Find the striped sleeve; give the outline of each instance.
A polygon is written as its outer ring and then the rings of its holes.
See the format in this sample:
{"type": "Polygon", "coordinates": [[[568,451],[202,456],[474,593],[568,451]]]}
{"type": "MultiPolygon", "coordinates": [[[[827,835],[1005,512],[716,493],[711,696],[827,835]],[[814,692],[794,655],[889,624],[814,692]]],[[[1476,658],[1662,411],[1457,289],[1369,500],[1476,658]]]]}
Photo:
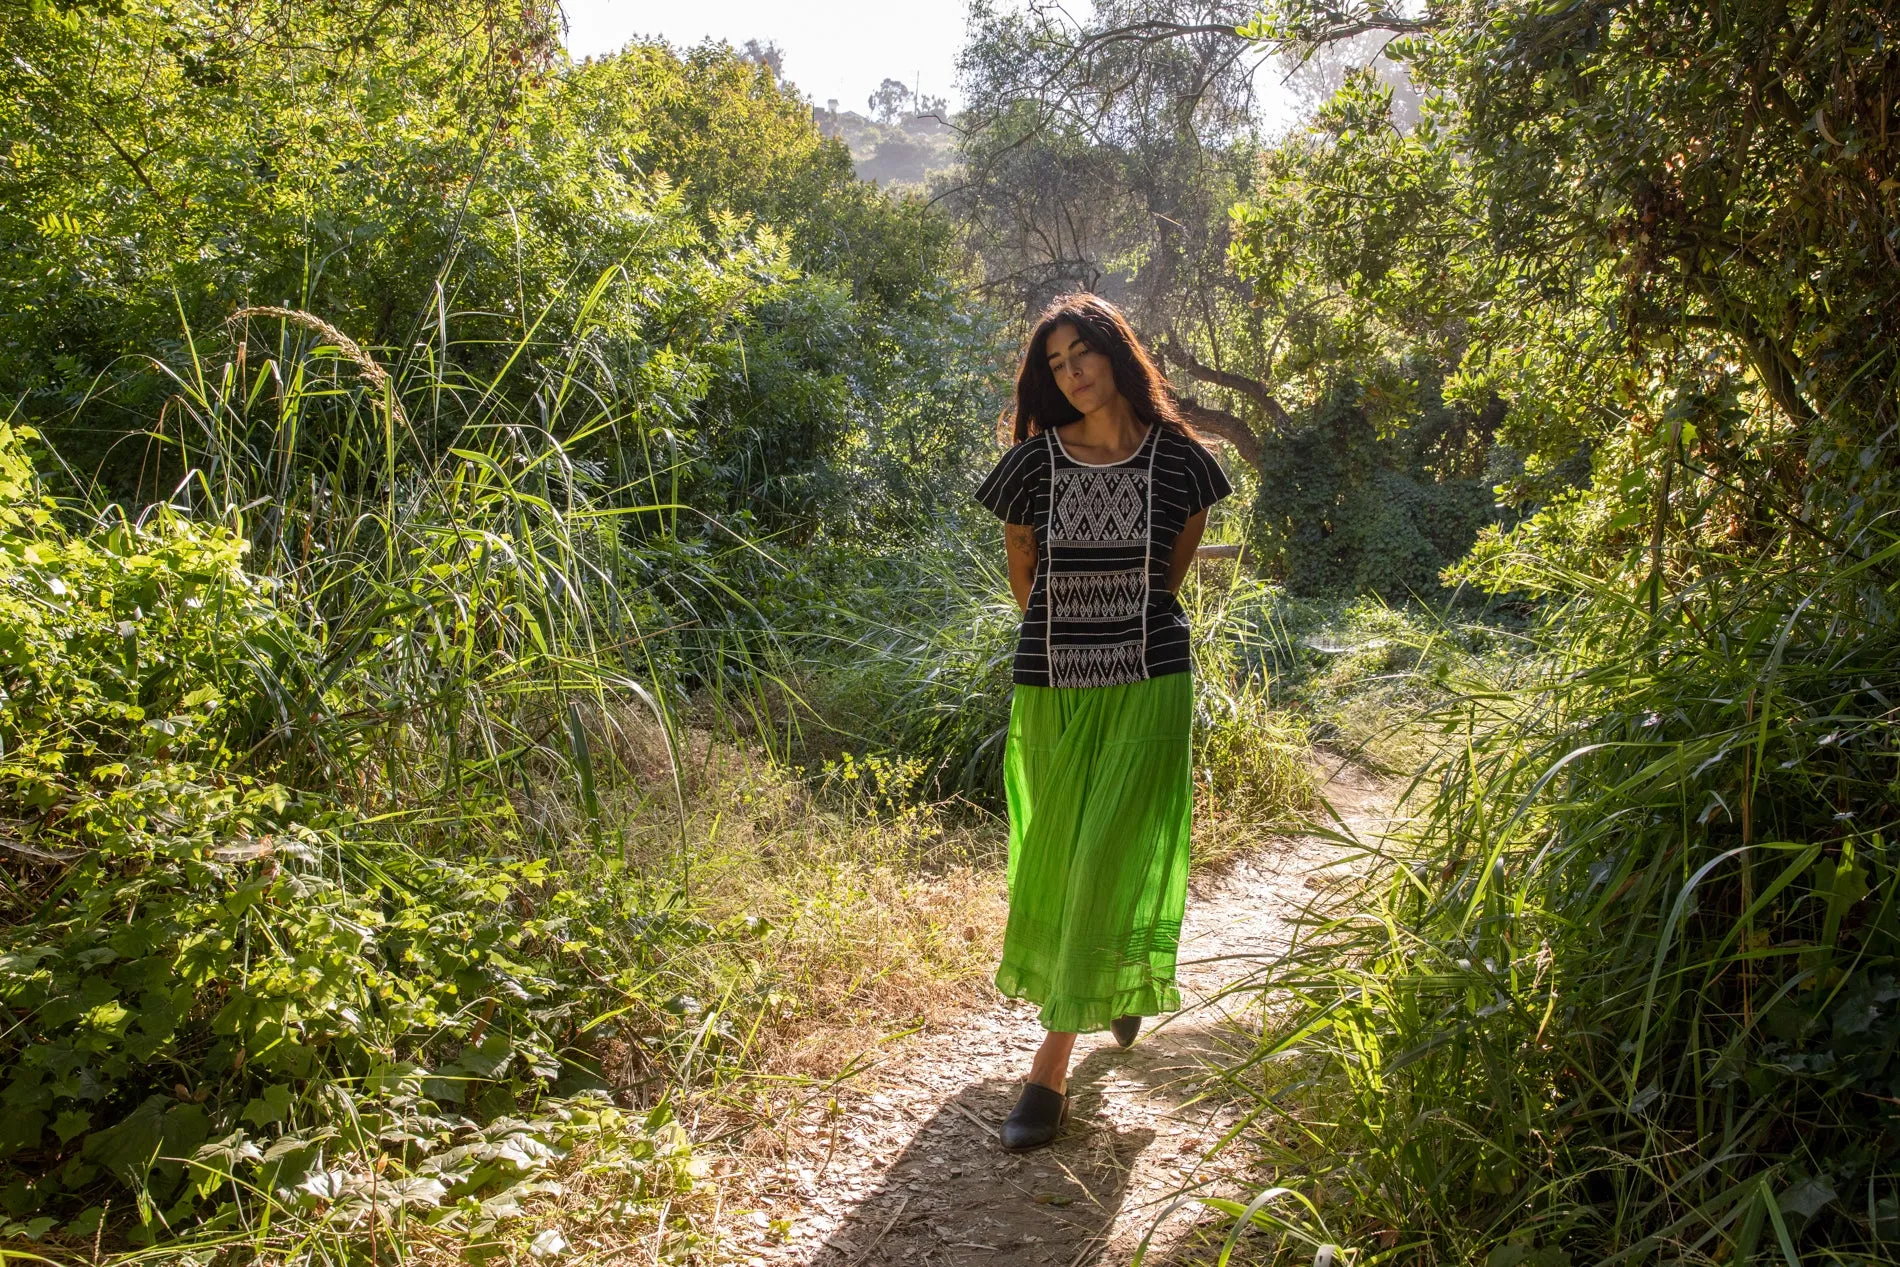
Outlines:
{"type": "Polygon", "coordinates": [[[1042,465],[1031,459],[1030,450],[1035,447],[1027,443],[1019,443],[1007,451],[973,494],[977,501],[1007,523],[1021,525],[1033,524],[1032,513],[1038,475],[1042,465]]]}
{"type": "Polygon", "coordinates": [[[1216,460],[1208,450],[1195,440],[1188,439],[1186,445],[1185,470],[1188,499],[1188,515],[1192,516],[1231,494],[1233,490],[1231,484],[1216,460]]]}

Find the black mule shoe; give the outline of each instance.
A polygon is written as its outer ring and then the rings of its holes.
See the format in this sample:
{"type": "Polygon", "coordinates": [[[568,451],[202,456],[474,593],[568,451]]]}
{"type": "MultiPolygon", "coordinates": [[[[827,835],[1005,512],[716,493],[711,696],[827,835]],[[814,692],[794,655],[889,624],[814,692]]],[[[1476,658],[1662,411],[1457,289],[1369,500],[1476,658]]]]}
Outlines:
{"type": "Polygon", "coordinates": [[[1120,1048],[1129,1048],[1138,1036],[1142,1021],[1141,1016],[1123,1016],[1114,1019],[1111,1024],[1111,1031],[1120,1048]]]}
{"type": "Polygon", "coordinates": [[[1067,1096],[1039,1084],[1027,1083],[1013,1111],[1003,1125],[1000,1136],[1002,1147],[1009,1151],[1027,1151],[1045,1146],[1054,1140],[1067,1116],[1068,1106],[1067,1096]]]}

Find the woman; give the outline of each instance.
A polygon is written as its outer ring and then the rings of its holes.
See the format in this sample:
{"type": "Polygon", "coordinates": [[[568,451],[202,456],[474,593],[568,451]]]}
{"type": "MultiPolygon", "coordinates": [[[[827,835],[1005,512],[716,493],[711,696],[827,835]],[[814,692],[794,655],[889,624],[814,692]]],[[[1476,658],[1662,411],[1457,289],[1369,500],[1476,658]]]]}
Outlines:
{"type": "Polygon", "coordinates": [[[1163,378],[1118,309],[1092,294],[1060,299],[1044,313],[1029,340],[1018,376],[1013,446],[975,493],[978,501],[1004,520],[1010,582],[1022,618],[1004,770],[1010,821],[1008,926],[996,983],[1006,995],[1038,1001],[1045,1034],[1020,1099],[1003,1129],[1003,1146],[1021,1151],[1051,1143],[1067,1113],[1067,1069],[1077,1033],[1112,1029],[1122,1047],[1134,1042],[1142,1018],[1179,1007],[1175,968],[1186,882],[1191,805],[1189,732],[1192,712],[1188,624],[1175,596],[1203,532],[1207,508],[1232,490],[1219,467],[1182,422],[1163,378]]]}

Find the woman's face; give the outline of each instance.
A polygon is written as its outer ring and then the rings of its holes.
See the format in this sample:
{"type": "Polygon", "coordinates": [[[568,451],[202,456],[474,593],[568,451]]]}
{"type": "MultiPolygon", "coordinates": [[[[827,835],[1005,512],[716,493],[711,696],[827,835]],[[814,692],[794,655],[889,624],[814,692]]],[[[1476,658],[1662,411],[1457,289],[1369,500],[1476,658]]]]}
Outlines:
{"type": "Polygon", "coordinates": [[[1074,325],[1064,322],[1053,328],[1044,345],[1048,363],[1057,385],[1067,399],[1079,412],[1086,414],[1099,410],[1119,397],[1109,357],[1089,345],[1074,325]]]}

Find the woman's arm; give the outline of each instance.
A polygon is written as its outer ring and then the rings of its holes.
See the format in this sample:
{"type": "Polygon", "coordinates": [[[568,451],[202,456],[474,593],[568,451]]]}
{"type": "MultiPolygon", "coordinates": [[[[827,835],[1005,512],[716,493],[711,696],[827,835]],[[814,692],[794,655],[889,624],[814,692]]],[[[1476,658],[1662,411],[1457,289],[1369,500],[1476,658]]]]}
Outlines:
{"type": "Polygon", "coordinates": [[[1026,613],[1038,563],[1038,555],[1035,531],[1031,525],[1005,524],[1008,573],[1012,592],[1019,609],[1026,613]]]}
{"type": "Polygon", "coordinates": [[[1204,508],[1189,518],[1174,544],[1167,581],[1167,589],[1170,594],[1177,594],[1203,535],[1208,511],[1204,508]]]}

